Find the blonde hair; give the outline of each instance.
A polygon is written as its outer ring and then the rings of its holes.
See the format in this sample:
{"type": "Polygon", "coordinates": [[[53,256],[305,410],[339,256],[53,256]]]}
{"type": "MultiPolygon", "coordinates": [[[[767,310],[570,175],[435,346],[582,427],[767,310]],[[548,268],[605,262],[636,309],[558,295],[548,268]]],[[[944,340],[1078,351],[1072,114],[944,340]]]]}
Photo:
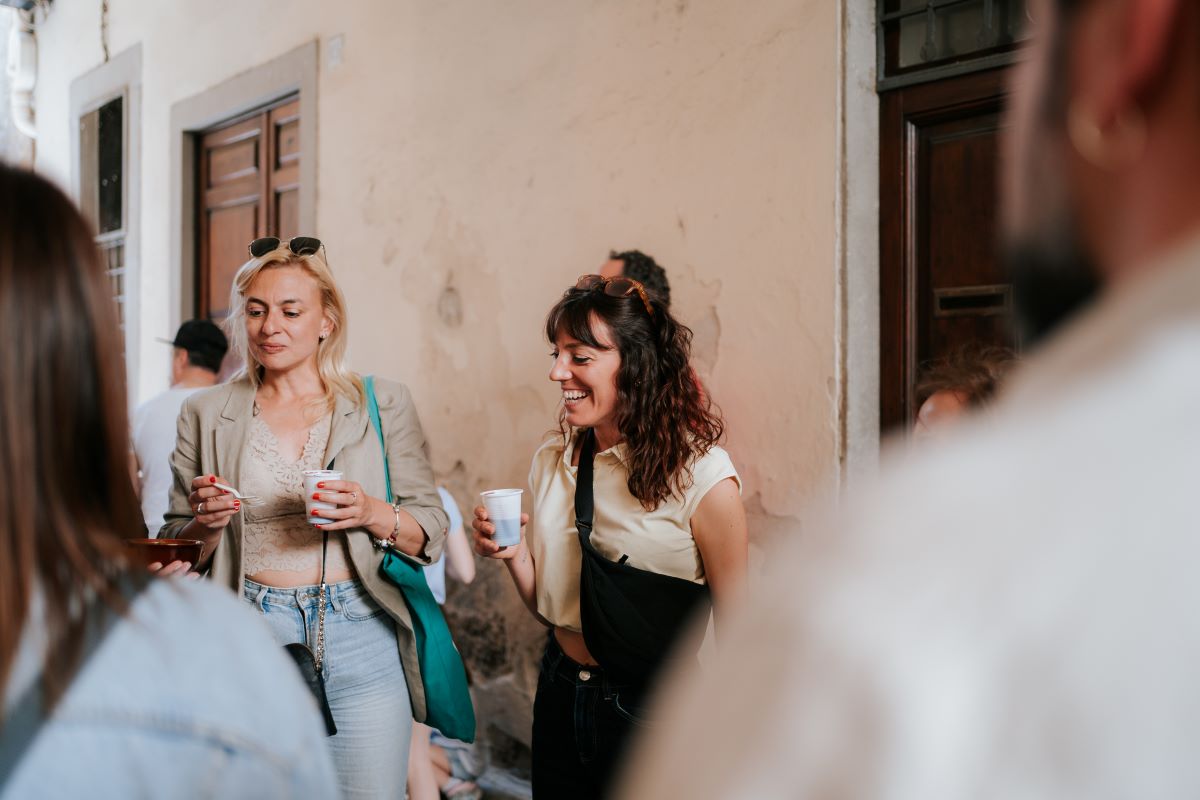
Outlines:
{"type": "Polygon", "coordinates": [[[337,395],[343,395],[359,404],[365,404],[365,391],[360,377],[348,369],[345,363],[347,340],[347,314],[345,300],[321,251],[307,255],[293,254],[284,240],[275,250],[246,262],[237,272],[232,283],[229,307],[231,311],[224,324],[232,348],[242,359],[244,367],[237,377],[247,377],[256,389],[262,384],[263,365],[254,358],[250,350],[245,328],[245,293],[262,270],[295,265],[315,280],[320,292],[323,309],[332,326],[331,331],[320,344],[317,353],[317,369],[325,391],[326,404],[331,408],[337,395]]]}

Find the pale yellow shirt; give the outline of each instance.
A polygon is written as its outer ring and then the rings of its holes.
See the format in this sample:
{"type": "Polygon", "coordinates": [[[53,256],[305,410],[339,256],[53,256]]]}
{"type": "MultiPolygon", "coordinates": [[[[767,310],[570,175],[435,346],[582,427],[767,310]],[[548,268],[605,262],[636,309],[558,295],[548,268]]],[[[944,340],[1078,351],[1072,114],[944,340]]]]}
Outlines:
{"type": "MultiPolygon", "coordinates": [[[[591,540],[598,552],[615,562],[625,555],[630,566],[699,583],[706,583],[704,566],[690,528],[691,519],[705,494],[723,479],[734,478],[741,490],[741,482],[726,451],[716,446],[692,464],[692,482],[681,498],[675,494],[650,512],[628,491],[623,443],[595,455],[593,487],[595,512],[591,540]]],[[[529,479],[533,497],[533,517],[528,533],[528,543],[535,562],[537,612],[554,625],[577,631],[581,629],[579,605],[581,554],[575,523],[574,504],[577,468],[571,465],[574,443],[566,444],[558,434],[543,444],[533,457],[529,479]]]]}

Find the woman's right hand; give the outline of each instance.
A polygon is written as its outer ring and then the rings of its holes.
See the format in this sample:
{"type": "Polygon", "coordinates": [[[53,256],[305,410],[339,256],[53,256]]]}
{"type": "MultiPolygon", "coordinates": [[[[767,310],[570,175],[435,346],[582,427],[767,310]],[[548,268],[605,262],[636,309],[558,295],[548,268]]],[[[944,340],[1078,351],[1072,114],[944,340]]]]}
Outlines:
{"type": "Polygon", "coordinates": [[[493,539],[495,532],[495,525],[488,521],[487,509],[483,506],[477,506],[474,510],[474,519],[472,520],[473,538],[475,552],[482,556],[496,559],[507,560],[514,558],[524,543],[525,527],[529,520],[529,515],[523,513],[520,518],[521,526],[521,543],[516,546],[500,547],[493,539]]]}
{"type": "Polygon", "coordinates": [[[217,531],[226,527],[233,516],[240,511],[241,503],[231,494],[215,486],[216,483],[229,483],[225,479],[214,475],[205,475],[194,478],[191,485],[193,491],[188,495],[188,502],[193,512],[195,522],[213,531],[217,531]]]}

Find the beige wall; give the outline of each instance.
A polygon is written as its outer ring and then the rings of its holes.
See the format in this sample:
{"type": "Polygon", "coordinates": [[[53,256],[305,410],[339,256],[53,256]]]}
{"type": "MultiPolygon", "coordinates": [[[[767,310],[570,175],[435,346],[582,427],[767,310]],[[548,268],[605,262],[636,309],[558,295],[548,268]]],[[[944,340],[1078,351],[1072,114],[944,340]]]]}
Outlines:
{"type": "MultiPolygon", "coordinates": [[[[596,269],[610,248],[641,248],[669,270],[676,313],[695,328],[697,367],[727,417],[729,449],[744,480],[753,541],[801,532],[812,494],[840,478],[842,466],[874,459],[875,367],[874,110],[870,14],[855,0],[507,0],[356,0],[347,4],[303,0],[109,0],[109,49],[114,55],[141,44],[141,241],[134,393],[144,399],[165,386],[168,353],[153,337],[169,335],[181,304],[174,258],[171,119],[172,107],[316,39],[321,44],[316,108],[317,167],[316,226],[350,301],[352,365],[410,383],[432,443],[436,470],[468,512],[475,493],[488,486],[524,484],[531,452],[555,419],[559,390],[547,380],[549,347],[539,331],[547,309],[578,275],[596,269]],[[329,39],[343,36],[342,64],[330,63],[329,39]],[[849,188],[866,197],[847,206],[849,188]]],[[[474,587],[452,594],[448,612],[478,681],[476,697],[494,755],[504,735],[528,743],[529,705],[542,633],[520,604],[501,568],[487,563],[474,587]]],[[[40,29],[37,168],[68,185],[72,167],[69,86],[101,63],[99,3],[56,3],[40,29]]]]}
{"type": "MultiPolygon", "coordinates": [[[[141,345],[136,392],[143,398],[163,386],[167,356],[150,337],[169,334],[172,307],[169,261],[169,117],[171,105],[317,37],[322,45],[318,114],[318,229],[351,302],[353,366],[407,381],[412,386],[435,450],[435,466],[463,496],[486,485],[523,483],[531,450],[554,418],[558,390],[546,378],[548,361],[539,328],[547,307],[576,275],[596,268],[609,247],[638,247],[655,255],[671,275],[677,313],[696,328],[699,367],[729,421],[729,449],[743,475],[756,532],[795,525],[810,490],[838,474],[839,386],[836,364],[839,10],[830,0],[679,0],[458,2],[415,0],[348,3],[110,0],[109,52],[143,45],[141,345]],[[343,64],[328,63],[326,42],[344,35],[343,64]]],[[[38,166],[66,183],[70,169],[69,83],[101,62],[99,4],[59,3],[40,27],[38,166]]]]}

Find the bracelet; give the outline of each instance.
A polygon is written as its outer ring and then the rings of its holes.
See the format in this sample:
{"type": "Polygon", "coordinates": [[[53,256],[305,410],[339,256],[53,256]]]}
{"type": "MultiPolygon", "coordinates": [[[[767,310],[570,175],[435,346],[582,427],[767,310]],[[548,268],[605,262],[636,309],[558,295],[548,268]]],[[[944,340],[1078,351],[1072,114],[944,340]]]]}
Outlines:
{"type": "Polygon", "coordinates": [[[400,512],[401,506],[399,502],[391,504],[395,519],[394,527],[390,535],[386,538],[378,537],[372,537],[372,544],[376,549],[384,551],[390,550],[396,547],[396,543],[401,523],[400,512]]]}
{"type": "Polygon", "coordinates": [[[388,539],[391,546],[395,546],[401,525],[401,504],[397,501],[392,504],[392,508],[395,516],[395,521],[393,529],[388,539]]]}

